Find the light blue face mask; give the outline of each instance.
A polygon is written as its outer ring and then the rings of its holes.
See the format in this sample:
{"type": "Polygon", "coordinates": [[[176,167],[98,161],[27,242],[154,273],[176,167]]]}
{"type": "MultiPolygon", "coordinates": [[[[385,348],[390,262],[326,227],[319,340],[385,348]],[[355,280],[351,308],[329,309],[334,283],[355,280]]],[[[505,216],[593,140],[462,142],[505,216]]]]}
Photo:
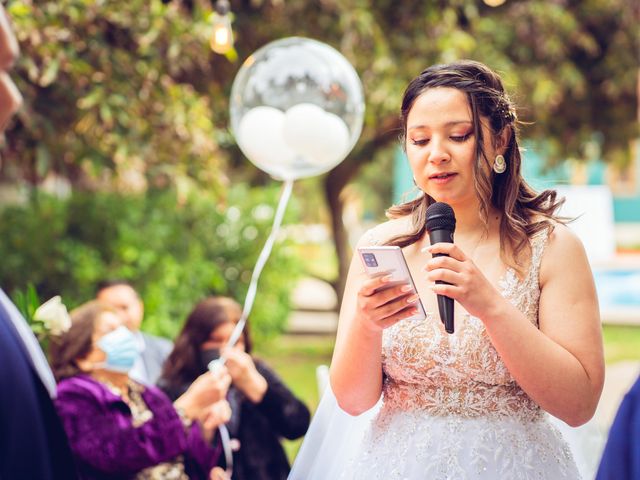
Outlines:
{"type": "Polygon", "coordinates": [[[124,373],[128,373],[133,366],[139,354],[137,343],[134,334],[124,326],[121,326],[116,329],[108,333],[98,340],[97,346],[106,353],[106,360],[100,367],[111,371],[124,373]]]}

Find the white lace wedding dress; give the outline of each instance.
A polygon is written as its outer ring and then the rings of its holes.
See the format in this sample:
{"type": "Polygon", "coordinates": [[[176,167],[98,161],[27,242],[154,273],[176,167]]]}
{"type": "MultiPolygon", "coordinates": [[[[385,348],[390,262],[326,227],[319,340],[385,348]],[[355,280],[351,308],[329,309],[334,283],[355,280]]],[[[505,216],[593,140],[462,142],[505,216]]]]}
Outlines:
{"type": "MultiPolygon", "coordinates": [[[[401,480],[472,479],[476,480],[531,479],[580,479],[569,447],[541,409],[515,382],[492,345],[481,321],[468,316],[456,319],[456,332],[452,336],[446,333],[437,317],[430,316],[426,321],[400,322],[384,331],[382,348],[384,379],[381,407],[360,420],[340,411],[331,392],[327,392],[293,468],[290,479],[401,480]]],[[[500,284],[502,294],[518,307],[533,323],[537,323],[539,294],[538,272],[547,236],[544,232],[532,239],[532,261],[528,274],[521,281],[510,269],[500,284]]]]}

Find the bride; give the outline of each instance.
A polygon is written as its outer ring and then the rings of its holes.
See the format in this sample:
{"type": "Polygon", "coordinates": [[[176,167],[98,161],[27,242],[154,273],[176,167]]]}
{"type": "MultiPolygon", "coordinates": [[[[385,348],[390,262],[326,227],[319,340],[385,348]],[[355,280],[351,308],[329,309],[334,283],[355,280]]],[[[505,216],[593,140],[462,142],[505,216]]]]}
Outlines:
{"type": "Polygon", "coordinates": [[[324,397],[289,479],[543,479],[580,478],[575,461],[557,429],[548,422],[545,411],[574,427],[585,423],[593,416],[603,385],[604,365],[597,300],[592,275],[581,243],[555,214],[560,204],[553,191],[535,192],[523,181],[515,111],[498,75],[480,62],[464,61],[427,68],[408,85],[402,103],[403,140],[416,185],[423,193],[415,200],[389,209],[390,220],[365,233],[358,246],[401,245],[417,289],[404,285],[384,289],[386,278],[367,278],[356,255],[349,270],[330,373],[331,392],[324,397]],[[454,210],[457,221],[454,243],[430,243],[425,227],[426,208],[435,202],[447,202],[454,210]],[[437,293],[455,299],[455,333],[447,334],[437,312],[437,293]],[[419,299],[428,313],[426,320],[411,321],[419,299]]]}

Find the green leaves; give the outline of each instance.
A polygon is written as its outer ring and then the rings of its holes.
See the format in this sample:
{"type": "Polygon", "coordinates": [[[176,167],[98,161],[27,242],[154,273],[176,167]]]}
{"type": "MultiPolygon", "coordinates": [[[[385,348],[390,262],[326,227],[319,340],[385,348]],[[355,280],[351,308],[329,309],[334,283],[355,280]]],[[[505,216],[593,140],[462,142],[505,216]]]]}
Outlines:
{"type": "Polygon", "coordinates": [[[115,184],[134,163],[147,182],[153,182],[160,166],[173,177],[186,177],[205,187],[221,189],[219,172],[228,167],[239,173],[250,168],[235,149],[219,149],[228,121],[228,95],[239,61],[271,40],[289,35],[305,35],[328,43],[341,50],[354,65],[364,82],[367,106],[362,142],[381,136],[379,127],[395,117],[406,82],[429,64],[466,57],[481,60],[502,72],[524,107],[527,136],[545,139],[558,147],[558,153],[576,152],[595,129],[604,133],[606,157],[610,149],[628,149],[629,140],[637,134],[634,101],[637,76],[636,41],[634,17],[626,0],[590,0],[582,2],[510,1],[497,10],[472,2],[457,1],[393,2],[388,1],[328,2],[241,2],[233,5],[236,48],[226,58],[213,54],[209,48],[211,3],[205,0],[164,4],[158,0],[9,0],[8,6],[23,53],[14,71],[25,100],[25,111],[10,138],[2,159],[13,167],[2,171],[37,184],[52,170],[80,184],[105,170],[115,184]],[[44,145],[51,156],[45,172],[34,169],[36,145],[44,145]],[[133,161],[114,161],[115,154],[124,149],[133,161]],[[580,131],[570,131],[570,125],[582,125],[580,131]],[[89,157],[91,169],[84,168],[89,157]]]}
{"type": "Polygon", "coordinates": [[[41,333],[43,329],[40,323],[37,327],[34,325],[33,318],[34,314],[40,303],[39,297],[33,284],[29,283],[24,289],[16,289],[13,295],[13,299],[14,303],[27,322],[31,323],[35,333],[41,333]]]}
{"type": "Polygon", "coordinates": [[[221,156],[217,148],[210,101],[179,78],[196,64],[206,63],[211,54],[206,45],[206,21],[188,18],[178,6],[164,6],[160,1],[126,0],[103,1],[53,0],[37,1],[15,0],[8,3],[21,49],[21,55],[15,68],[18,86],[23,94],[26,114],[17,125],[21,133],[3,154],[3,160],[15,167],[11,171],[37,184],[52,171],[79,181],[93,177],[96,170],[112,171],[116,181],[132,166],[130,162],[114,162],[115,153],[124,149],[132,157],[142,177],[153,178],[156,165],[160,165],[173,176],[180,175],[189,164],[189,174],[197,182],[215,189],[220,188],[214,176],[209,175],[209,168],[220,168],[221,156]],[[50,159],[44,171],[35,168],[35,147],[50,152],[50,159]],[[86,168],[88,156],[91,168],[86,168]]]}
{"type": "MultiPolygon", "coordinates": [[[[29,319],[38,304],[36,290],[42,299],[60,294],[70,308],[93,298],[95,285],[102,279],[127,278],[138,287],[146,307],[144,329],[171,337],[176,333],[187,314],[197,301],[209,294],[230,295],[242,304],[255,261],[271,227],[273,209],[277,201],[278,187],[252,190],[242,186],[232,187],[225,202],[203,192],[188,192],[181,198],[172,191],[152,191],[147,195],[75,194],[66,201],[42,195],[34,202],[24,206],[8,208],[0,212],[0,256],[3,260],[0,282],[11,294],[29,319]]],[[[254,332],[262,339],[282,330],[289,311],[289,294],[301,269],[285,239],[277,243],[261,278],[255,307],[250,320],[254,332]]],[[[288,220],[294,215],[294,209],[290,209],[288,220]]]]}

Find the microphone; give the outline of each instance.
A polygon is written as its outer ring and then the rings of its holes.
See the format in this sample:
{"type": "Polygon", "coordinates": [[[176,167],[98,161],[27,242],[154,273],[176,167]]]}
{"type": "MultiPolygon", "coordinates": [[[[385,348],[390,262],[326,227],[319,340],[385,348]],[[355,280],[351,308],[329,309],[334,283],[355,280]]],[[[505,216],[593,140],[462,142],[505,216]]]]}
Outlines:
{"type": "MultiPolygon", "coordinates": [[[[426,228],[429,234],[430,242],[432,244],[444,242],[453,243],[453,239],[456,222],[454,212],[451,206],[442,202],[437,202],[432,204],[427,208],[426,215],[426,228]]],[[[454,333],[454,306],[453,299],[444,295],[438,294],[437,298],[440,317],[444,325],[446,331],[451,334],[454,333]]],[[[447,282],[437,280],[436,284],[447,284],[447,282]]],[[[443,256],[447,254],[438,253],[433,256],[443,256]]]]}

